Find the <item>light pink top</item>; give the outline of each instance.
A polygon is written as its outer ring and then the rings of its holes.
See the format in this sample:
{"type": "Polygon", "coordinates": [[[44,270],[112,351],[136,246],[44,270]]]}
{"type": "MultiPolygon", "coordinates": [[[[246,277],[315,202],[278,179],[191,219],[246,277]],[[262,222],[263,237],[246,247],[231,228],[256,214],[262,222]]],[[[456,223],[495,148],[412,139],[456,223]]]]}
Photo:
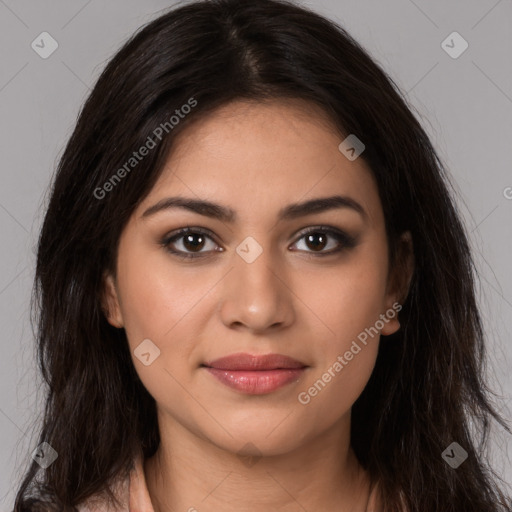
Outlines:
{"type": "MultiPolygon", "coordinates": [[[[142,458],[138,458],[134,461],[134,465],[129,477],[117,487],[115,492],[122,504],[121,508],[116,508],[108,507],[102,502],[97,499],[91,498],[78,507],[79,512],[154,512],[146,483],[143,466],[142,458]]],[[[383,512],[376,507],[377,493],[377,486],[373,486],[366,512],[383,512]]]]}

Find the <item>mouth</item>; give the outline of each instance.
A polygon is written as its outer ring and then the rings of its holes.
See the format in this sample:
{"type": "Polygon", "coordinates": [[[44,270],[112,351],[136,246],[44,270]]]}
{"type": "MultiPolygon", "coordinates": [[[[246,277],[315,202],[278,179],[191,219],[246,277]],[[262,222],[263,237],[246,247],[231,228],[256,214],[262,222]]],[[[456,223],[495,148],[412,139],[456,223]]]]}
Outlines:
{"type": "Polygon", "coordinates": [[[207,362],[201,365],[218,380],[229,387],[245,394],[257,395],[270,393],[294,381],[298,381],[308,366],[297,360],[281,354],[254,355],[246,354],[233,354],[222,358],[207,362]]]}

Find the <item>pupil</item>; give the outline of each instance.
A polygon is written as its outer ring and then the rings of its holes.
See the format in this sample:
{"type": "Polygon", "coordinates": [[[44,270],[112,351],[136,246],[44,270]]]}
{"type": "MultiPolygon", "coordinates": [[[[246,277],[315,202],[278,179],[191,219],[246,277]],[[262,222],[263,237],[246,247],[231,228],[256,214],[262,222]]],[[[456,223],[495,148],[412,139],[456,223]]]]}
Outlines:
{"type": "Polygon", "coordinates": [[[187,234],[184,240],[184,244],[187,249],[201,249],[204,244],[204,239],[202,235],[200,234],[187,234]],[[194,237],[198,238],[200,242],[194,243],[194,242],[194,237]]]}
{"type": "Polygon", "coordinates": [[[323,249],[325,246],[326,238],[324,234],[322,233],[312,233],[307,236],[307,240],[306,243],[308,244],[313,241],[313,247],[309,247],[312,248],[323,249]],[[316,238],[323,239],[320,243],[320,247],[314,243],[316,238]]]}

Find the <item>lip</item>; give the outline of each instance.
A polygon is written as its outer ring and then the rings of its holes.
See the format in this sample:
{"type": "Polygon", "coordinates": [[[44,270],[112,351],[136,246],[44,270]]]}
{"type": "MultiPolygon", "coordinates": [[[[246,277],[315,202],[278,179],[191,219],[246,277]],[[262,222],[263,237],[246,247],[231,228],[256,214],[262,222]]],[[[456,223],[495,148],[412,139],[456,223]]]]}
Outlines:
{"type": "Polygon", "coordinates": [[[284,369],[294,369],[306,367],[304,363],[285,355],[279,354],[253,355],[244,353],[237,353],[204,363],[205,366],[222,370],[245,370],[250,371],[284,369]]]}
{"type": "Polygon", "coordinates": [[[246,394],[265,394],[270,393],[301,377],[307,366],[303,363],[288,356],[280,354],[254,355],[239,353],[207,362],[202,365],[206,370],[224,384],[231,388],[246,394]]]}

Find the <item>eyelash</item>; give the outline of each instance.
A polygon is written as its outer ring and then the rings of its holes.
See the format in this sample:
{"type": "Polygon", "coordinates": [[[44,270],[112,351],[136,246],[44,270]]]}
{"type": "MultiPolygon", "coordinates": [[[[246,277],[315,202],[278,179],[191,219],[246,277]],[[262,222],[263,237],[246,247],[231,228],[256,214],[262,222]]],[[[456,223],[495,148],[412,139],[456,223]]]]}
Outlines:
{"type": "MultiPolygon", "coordinates": [[[[294,244],[306,236],[312,233],[319,233],[333,236],[340,244],[339,248],[325,252],[306,251],[316,256],[323,257],[335,254],[347,249],[353,248],[357,242],[356,238],[349,235],[339,230],[331,228],[327,226],[316,226],[318,227],[309,228],[299,234],[299,238],[294,243],[294,244]]],[[[202,228],[197,228],[187,227],[179,230],[166,236],[160,243],[166,251],[182,259],[195,259],[205,257],[211,251],[205,251],[201,253],[186,253],[170,248],[170,244],[174,242],[188,234],[199,234],[204,235],[211,239],[215,242],[211,232],[202,228]]]]}

